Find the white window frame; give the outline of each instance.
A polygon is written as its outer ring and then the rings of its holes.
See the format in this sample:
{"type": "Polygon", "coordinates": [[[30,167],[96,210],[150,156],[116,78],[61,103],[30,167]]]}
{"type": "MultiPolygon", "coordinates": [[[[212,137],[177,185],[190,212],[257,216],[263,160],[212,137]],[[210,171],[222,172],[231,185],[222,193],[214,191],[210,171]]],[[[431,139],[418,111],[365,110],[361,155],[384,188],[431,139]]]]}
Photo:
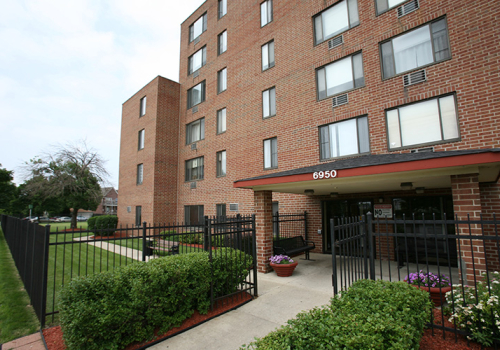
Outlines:
{"type": "Polygon", "coordinates": [[[203,140],[205,137],[205,118],[201,118],[199,119],[194,121],[186,125],[186,145],[203,140]]]}
{"type": "Polygon", "coordinates": [[[320,126],[319,128],[320,160],[325,160],[354,155],[359,154],[368,154],[370,150],[369,130],[368,123],[368,118],[366,115],[320,126]]]}
{"type": "Polygon", "coordinates": [[[260,4],[261,12],[261,27],[263,27],[273,21],[273,1],[271,0],[266,0],[260,4]]]}
{"type": "Polygon", "coordinates": [[[218,0],[218,17],[219,19],[226,15],[227,13],[227,0],[218,0]]]}
{"type": "Polygon", "coordinates": [[[217,73],[217,90],[218,94],[219,94],[227,90],[227,67],[222,69],[217,73]]]}
{"type": "Polygon", "coordinates": [[[386,110],[386,120],[388,148],[390,151],[408,148],[413,148],[428,145],[453,142],[460,140],[460,129],[458,117],[458,109],[455,94],[448,94],[433,98],[428,99],[386,110]]]}
{"type": "Polygon", "coordinates": [[[216,176],[218,177],[222,177],[226,176],[226,169],[227,164],[226,155],[226,150],[215,153],[217,154],[216,155],[216,176]]]}
{"type": "Polygon", "coordinates": [[[264,71],[275,66],[275,47],[274,40],[272,40],[262,46],[261,49],[262,67],[262,71],[264,71]]]}
{"type": "Polygon", "coordinates": [[[225,52],[227,51],[227,30],[224,31],[218,35],[218,55],[220,55],[225,52]]]}
{"type": "Polygon", "coordinates": [[[187,91],[187,108],[189,109],[205,101],[205,97],[206,91],[205,86],[206,82],[205,80],[194,86],[187,91]],[[196,101],[193,100],[194,97],[193,94],[195,90],[200,90],[200,99],[196,101]]]}
{"type": "Polygon", "coordinates": [[[138,132],[138,150],[140,150],[144,149],[145,141],[145,129],[143,129],[138,132]]]}
{"type": "Polygon", "coordinates": [[[143,165],[142,163],[137,165],[137,171],[136,184],[138,185],[142,185],[143,183],[143,179],[144,179],[143,175],[144,168],[143,170],[143,165]]]}
{"type": "Polygon", "coordinates": [[[264,119],[272,117],[276,115],[276,89],[277,88],[273,87],[271,88],[266,90],[262,92],[262,105],[263,117],[264,119]]]}
{"type": "Polygon", "coordinates": [[[140,117],[144,116],[146,113],[146,111],[147,99],[145,95],[144,97],[140,99],[140,117]]]}
{"type": "Polygon", "coordinates": [[[203,156],[191,159],[185,161],[185,180],[186,182],[202,180],[204,179],[204,158],[203,156]],[[194,173],[193,169],[196,169],[196,176],[192,173],[194,173]]]}
{"type": "Polygon", "coordinates": [[[359,25],[359,13],[357,0],[343,0],[339,2],[321,12],[313,17],[314,29],[314,38],[315,46],[350,29],[358,25],[359,25]],[[329,26],[336,25],[338,26],[339,24],[344,26],[333,28],[329,28],[329,26]]]}
{"type": "Polygon", "coordinates": [[[227,112],[226,108],[223,108],[217,111],[217,134],[220,134],[225,132],[226,130],[226,116],[227,112]]]}
{"type": "Polygon", "coordinates": [[[206,63],[206,46],[204,46],[204,47],[197,51],[192,55],[188,58],[188,75],[190,75],[203,67],[206,63]],[[195,68],[194,65],[196,63],[199,62],[199,63],[195,68]]]}
{"type": "Polygon", "coordinates": [[[200,36],[207,30],[207,13],[205,13],[197,19],[194,23],[189,26],[189,40],[190,44],[192,42],[200,36]]]}
{"type": "Polygon", "coordinates": [[[402,34],[380,43],[380,50],[383,79],[388,79],[401,74],[435,64],[451,58],[451,52],[448,29],[446,18],[440,18],[421,26],[413,29],[402,34]],[[395,51],[403,53],[406,52],[411,54],[413,49],[414,55],[414,60],[409,60],[408,58],[400,59],[401,64],[408,65],[409,62],[413,61],[413,66],[398,67],[395,51]],[[428,35],[429,40],[418,44],[420,45],[409,46],[413,39],[428,35]],[[437,42],[443,45],[443,50],[437,51],[437,42]],[[396,50],[402,46],[408,46],[405,50],[396,50]],[[416,51],[418,46],[420,50],[416,51]],[[430,49],[431,52],[426,52],[430,49]]]}
{"type": "Polygon", "coordinates": [[[264,140],[263,145],[263,153],[264,165],[264,169],[274,169],[278,167],[278,156],[277,141],[277,137],[276,137],[264,140]]]}

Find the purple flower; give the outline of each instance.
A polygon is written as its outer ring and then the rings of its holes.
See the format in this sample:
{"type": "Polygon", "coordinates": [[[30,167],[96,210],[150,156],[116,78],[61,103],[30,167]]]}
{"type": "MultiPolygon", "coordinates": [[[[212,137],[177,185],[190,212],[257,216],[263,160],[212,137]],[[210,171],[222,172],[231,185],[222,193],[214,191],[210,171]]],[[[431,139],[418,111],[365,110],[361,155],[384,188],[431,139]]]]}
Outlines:
{"type": "Polygon", "coordinates": [[[444,287],[451,286],[451,282],[448,276],[443,274],[439,275],[434,274],[430,272],[426,273],[421,270],[416,273],[410,273],[405,279],[408,283],[414,285],[418,285],[428,287],[440,288],[444,287]]]}

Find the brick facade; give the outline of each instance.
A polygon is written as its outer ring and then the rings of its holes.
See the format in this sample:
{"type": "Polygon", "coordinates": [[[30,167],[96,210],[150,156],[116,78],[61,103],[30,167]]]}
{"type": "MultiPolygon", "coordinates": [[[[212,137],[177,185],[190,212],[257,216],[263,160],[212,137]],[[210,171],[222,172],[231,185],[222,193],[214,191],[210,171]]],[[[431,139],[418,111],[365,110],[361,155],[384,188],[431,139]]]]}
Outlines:
{"type": "MultiPolygon", "coordinates": [[[[343,45],[330,49],[327,41],[314,45],[314,16],[340,2],[319,0],[273,0],[273,20],[264,27],[260,25],[260,0],[228,2],[227,14],[219,19],[216,0],[206,0],[181,26],[180,74],[179,85],[158,77],[124,104],[120,164],[120,223],[133,223],[133,213],[126,213],[127,204],[142,203],[144,221],[184,221],[184,205],[204,205],[204,215],[215,215],[218,203],[238,203],[239,213],[247,215],[264,209],[266,219],[272,201],[278,201],[282,212],[308,212],[308,236],[315,241],[318,251],[324,251],[325,227],[322,203],[332,198],[280,192],[278,188],[270,194],[265,191],[232,187],[235,181],[334,161],[320,159],[319,126],[360,116],[368,116],[369,154],[408,153],[413,149],[431,146],[437,151],[499,148],[500,144],[500,74],[499,47],[496,42],[500,27],[497,17],[500,11],[500,2],[482,0],[472,3],[464,0],[420,1],[418,10],[398,18],[395,8],[377,16],[374,0],[357,0],[359,24],[343,32],[343,45]],[[442,96],[451,93],[456,100],[459,135],[458,139],[408,147],[391,152],[388,143],[386,113],[388,109],[442,96]],[[403,86],[403,73],[388,79],[382,77],[380,43],[441,18],[446,19],[451,58],[425,66],[427,81],[407,87],[403,86]],[[316,69],[356,53],[362,53],[364,85],[348,91],[348,103],[332,109],[332,98],[317,100],[316,69]],[[138,119],[139,99],[145,95],[152,94],[161,87],[169,93],[151,99],[151,109],[165,101],[164,114],[138,119]],[[185,161],[204,156],[204,179],[193,182],[185,181],[185,161]],[[264,170],[263,141],[277,137],[278,167],[264,170]],[[186,142],[186,125],[204,117],[205,132],[203,139],[196,142],[196,149],[186,142]],[[276,90],[276,115],[263,119],[262,92],[272,87],[276,90]],[[193,108],[187,108],[187,90],[205,81],[206,100],[193,108]],[[275,66],[262,72],[261,47],[272,40],[275,48],[275,66]],[[204,47],[206,48],[206,64],[195,74],[188,75],[188,58],[204,47]],[[189,42],[189,27],[206,13],[206,30],[194,42],[189,42]],[[227,174],[221,178],[216,176],[216,154],[220,151],[227,151],[227,174]],[[154,143],[137,152],[135,133],[145,125],[147,142],[154,143]],[[227,68],[227,90],[217,93],[217,71],[227,68]],[[226,131],[217,135],[217,111],[226,107],[226,131]],[[218,56],[218,35],[227,30],[227,51],[218,56]],[[140,187],[135,184],[137,162],[144,162],[144,183],[140,187]]],[[[496,182],[476,183],[483,206],[455,204],[455,211],[478,210],[491,215],[500,208],[500,184],[496,182]]],[[[371,192],[363,189],[341,194],[341,198],[370,198],[375,204],[380,197],[388,204],[394,196],[401,196],[398,178],[394,177],[395,187],[389,191],[380,191],[375,182],[371,192]]],[[[446,178],[440,188],[433,187],[423,195],[441,193],[458,195],[462,188],[452,188],[451,183],[457,184],[457,178],[446,178]]],[[[270,254],[267,237],[258,227],[258,234],[264,245],[259,254],[270,254]]],[[[265,257],[258,255],[264,265],[265,257]]]]}

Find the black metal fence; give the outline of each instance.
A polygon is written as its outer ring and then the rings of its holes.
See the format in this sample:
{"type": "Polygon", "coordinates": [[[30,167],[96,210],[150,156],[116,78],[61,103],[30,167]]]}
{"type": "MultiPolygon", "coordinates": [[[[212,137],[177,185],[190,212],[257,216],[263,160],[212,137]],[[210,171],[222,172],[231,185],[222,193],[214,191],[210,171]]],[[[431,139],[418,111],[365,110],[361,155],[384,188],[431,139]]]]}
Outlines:
{"type": "Polygon", "coordinates": [[[303,236],[306,241],[308,239],[307,234],[307,213],[305,210],[303,213],[287,214],[277,212],[273,216],[273,235],[275,240],[292,237],[299,236],[303,236]]]}
{"type": "MultiPolygon", "coordinates": [[[[500,221],[494,216],[489,220],[474,220],[444,219],[440,220],[414,216],[410,219],[374,218],[369,215],[360,217],[331,219],[331,238],[334,245],[332,252],[332,263],[333,267],[332,282],[335,294],[348,288],[351,284],[360,279],[382,279],[392,281],[408,281],[410,275],[420,271],[424,274],[447,275],[451,285],[451,303],[446,304],[445,293],[450,288],[438,287],[437,303],[441,310],[440,319],[431,318],[429,325],[434,329],[442,330],[444,336],[446,331],[453,332],[456,338],[457,334],[470,335],[463,327],[457,327],[456,318],[453,324],[446,323],[444,314],[452,315],[467,302],[478,305],[481,299],[477,291],[483,289],[492,297],[493,284],[495,271],[500,271],[500,221]],[[462,297],[468,290],[476,296],[472,301],[462,297]]],[[[492,314],[492,321],[496,322],[496,316],[492,314]]],[[[496,342],[495,349],[500,344],[496,342]]]]}
{"type": "MultiPolygon", "coordinates": [[[[210,260],[217,256],[224,258],[219,248],[228,247],[236,249],[240,258],[250,257],[256,263],[255,216],[239,216],[232,217],[206,217],[201,225],[175,224],[150,226],[145,223],[140,227],[122,227],[117,229],[85,230],[67,230],[51,232],[49,226],[42,226],[2,215],[2,229],[24,283],[42,326],[47,322],[52,323],[57,322],[57,296],[62,287],[75,277],[89,275],[110,270],[139,261],[146,261],[163,256],[204,251],[209,252],[210,260]]],[[[213,306],[224,301],[229,297],[236,298],[245,293],[257,296],[257,266],[253,263],[245,279],[235,291],[212,284],[211,301],[213,306]]],[[[226,271],[234,268],[228,259],[225,267],[226,271]]],[[[233,281],[226,281],[229,285],[233,281]]]]}

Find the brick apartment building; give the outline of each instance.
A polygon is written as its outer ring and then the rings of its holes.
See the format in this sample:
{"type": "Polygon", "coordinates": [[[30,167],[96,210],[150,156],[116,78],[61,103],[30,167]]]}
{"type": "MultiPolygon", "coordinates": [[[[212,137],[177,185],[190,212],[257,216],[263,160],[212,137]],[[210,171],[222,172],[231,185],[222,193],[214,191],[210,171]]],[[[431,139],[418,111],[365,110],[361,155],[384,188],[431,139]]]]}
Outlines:
{"type": "Polygon", "coordinates": [[[120,162],[120,204],[118,215],[122,224],[157,223],[183,221],[194,223],[205,215],[256,214],[259,263],[262,272],[272,251],[272,212],[308,212],[308,239],[314,239],[318,252],[331,252],[327,220],[333,216],[364,214],[369,211],[400,215],[419,212],[477,217],[500,213],[500,186],[498,180],[500,169],[500,48],[496,42],[500,34],[500,1],[432,0],[307,0],[228,1],[224,0],[207,0],[181,26],[180,83],[157,77],[123,104],[120,162]]]}

